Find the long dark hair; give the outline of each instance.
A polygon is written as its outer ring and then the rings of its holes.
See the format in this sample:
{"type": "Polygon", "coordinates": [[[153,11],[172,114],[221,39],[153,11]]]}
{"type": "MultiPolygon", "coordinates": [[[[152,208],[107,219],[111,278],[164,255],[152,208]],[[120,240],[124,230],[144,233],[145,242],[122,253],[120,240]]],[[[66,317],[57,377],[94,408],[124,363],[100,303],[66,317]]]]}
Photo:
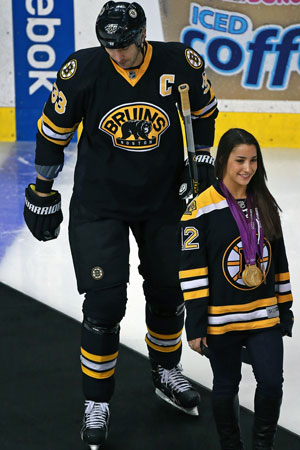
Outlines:
{"type": "Polygon", "coordinates": [[[264,231],[265,236],[270,240],[280,237],[282,233],[280,218],[279,214],[280,208],[276,201],[266,186],[267,178],[259,143],[252,134],[243,129],[233,128],[227,131],[221,138],[219,142],[215,163],[215,170],[217,179],[222,180],[225,174],[229,156],[233,149],[235,147],[241,144],[254,145],[257,151],[257,168],[256,172],[247,186],[247,190],[250,190],[253,196],[255,204],[258,209],[264,231]]]}

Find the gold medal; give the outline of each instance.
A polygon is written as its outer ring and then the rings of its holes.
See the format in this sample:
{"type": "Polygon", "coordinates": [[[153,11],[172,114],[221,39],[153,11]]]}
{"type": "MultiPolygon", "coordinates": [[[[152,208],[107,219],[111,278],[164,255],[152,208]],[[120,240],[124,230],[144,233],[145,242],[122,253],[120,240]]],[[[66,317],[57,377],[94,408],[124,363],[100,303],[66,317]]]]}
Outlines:
{"type": "Polygon", "coordinates": [[[250,287],[254,287],[257,286],[262,283],[263,277],[262,270],[261,272],[260,268],[255,265],[246,265],[246,266],[242,274],[242,278],[246,286],[250,287]]]}

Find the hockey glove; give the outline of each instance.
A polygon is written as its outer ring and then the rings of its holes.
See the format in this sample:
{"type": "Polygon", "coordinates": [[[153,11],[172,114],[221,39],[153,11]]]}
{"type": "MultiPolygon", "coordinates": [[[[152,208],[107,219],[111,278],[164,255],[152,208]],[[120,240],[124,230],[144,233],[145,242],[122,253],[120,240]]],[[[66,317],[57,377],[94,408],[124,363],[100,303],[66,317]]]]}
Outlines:
{"type": "Polygon", "coordinates": [[[35,238],[41,241],[46,241],[54,239],[59,235],[60,225],[63,219],[61,208],[61,196],[58,191],[51,191],[51,195],[46,197],[42,197],[36,194],[34,184],[30,184],[25,190],[25,195],[24,218],[29,229],[35,238]]]}
{"type": "Polygon", "coordinates": [[[179,196],[182,200],[186,200],[186,201],[190,200],[193,197],[192,182],[190,174],[189,164],[188,159],[186,159],[184,168],[182,176],[181,183],[179,190],[179,196]]]}
{"type": "Polygon", "coordinates": [[[211,156],[209,151],[198,151],[195,159],[197,163],[198,176],[199,190],[199,194],[206,189],[214,183],[216,179],[214,169],[214,158],[211,156]]]}

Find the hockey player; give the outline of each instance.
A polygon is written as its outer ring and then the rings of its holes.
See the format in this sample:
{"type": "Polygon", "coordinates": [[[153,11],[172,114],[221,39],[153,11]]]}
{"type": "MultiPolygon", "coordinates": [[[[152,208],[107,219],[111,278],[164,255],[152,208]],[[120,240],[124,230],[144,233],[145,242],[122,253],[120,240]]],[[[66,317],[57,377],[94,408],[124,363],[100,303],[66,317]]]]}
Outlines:
{"type": "Polygon", "coordinates": [[[229,129],[220,140],[215,163],[217,182],[199,195],[188,207],[181,220],[182,244],[180,278],[187,311],[186,330],[190,347],[201,354],[208,353],[214,377],[212,397],[214,414],[222,450],[240,450],[244,449],[240,435],[238,394],[241,377],[241,356],[244,345],[248,350],[257,384],[254,407],[253,450],[272,450],[282,397],[283,369],[283,335],[292,336],[293,314],[291,310],[292,298],[288,267],[280,221],[278,205],[266,186],[266,174],[259,145],[255,137],[243,129],[229,129]]]}
{"type": "Polygon", "coordinates": [[[189,83],[194,121],[194,138],[197,150],[200,187],[204,189],[211,184],[213,173],[213,162],[208,153],[214,139],[214,121],[217,115],[217,101],[205,74],[203,59],[193,50],[180,43],[146,42],[146,16],[140,4],[109,1],[103,7],[96,21],[96,33],[101,46],[74,52],[62,65],[38,124],[36,147],[37,182],[27,187],[24,214],[27,225],[36,238],[43,241],[57,237],[62,219],[60,194],[52,188],[53,181],[63,166],[63,152],[81,121],[83,129],[78,146],[78,156],[75,170],[73,194],[70,205],[69,238],[79,292],[84,293],[81,356],[83,391],[86,398],[82,439],[93,449],[98,449],[107,437],[109,418],[109,405],[114,389],[114,375],[119,349],[120,323],[125,313],[127,298],[126,289],[129,278],[129,229],[138,243],[140,263],[139,271],[144,280],[143,285],[146,302],[147,343],[156,393],[175,406],[191,414],[195,414],[201,397],[181,373],[180,359],[182,346],[181,337],[184,318],[183,296],[178,282],[179,252],[177,244],[177,229],[184,203],[178,194],[184,170],[182,135],[176,105],[179,101],[178,86],[182,83],[189,83]]]}

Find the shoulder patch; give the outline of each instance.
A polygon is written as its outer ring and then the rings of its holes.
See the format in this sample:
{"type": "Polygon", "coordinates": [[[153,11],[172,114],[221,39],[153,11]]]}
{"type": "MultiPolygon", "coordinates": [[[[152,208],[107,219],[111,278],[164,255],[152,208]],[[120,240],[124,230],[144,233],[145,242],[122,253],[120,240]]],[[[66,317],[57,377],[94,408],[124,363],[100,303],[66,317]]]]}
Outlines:
{"type": "Polygon", "coordinates": [[[60,73],[60,78],[64,80],[70,79],[71,78],[75,75],[77,68],[77,60],[75,59],[73,59],[69,61],[61,68],[60,73]]]}
{"type": "Polygon", "coordinates": [[[185,50],[185,54],[188,64],[195,69],[199,69],[203,66],[203,62],[201,57],[200,56],[197,52],[190,48],[188,48],[185,50]]]}
{"type": "Polygon", "coordinates": [[[185,213],[183,214],[188,215],[192,215],[193,211],[195,211],[197,209],[197,205],[195,200],[193,200],[187,207],[185,213]]]}
{"type": "Polygon", "coordinates": [[[228,207],[227,201],[222,195],[217,192],[213,186],[210,187],[197,196],[191,201],[181,219],[183,221],[187,221],[192,219],[196,219],[204,214],[207,214],[213,211],[223,209],[228,207]]]}

